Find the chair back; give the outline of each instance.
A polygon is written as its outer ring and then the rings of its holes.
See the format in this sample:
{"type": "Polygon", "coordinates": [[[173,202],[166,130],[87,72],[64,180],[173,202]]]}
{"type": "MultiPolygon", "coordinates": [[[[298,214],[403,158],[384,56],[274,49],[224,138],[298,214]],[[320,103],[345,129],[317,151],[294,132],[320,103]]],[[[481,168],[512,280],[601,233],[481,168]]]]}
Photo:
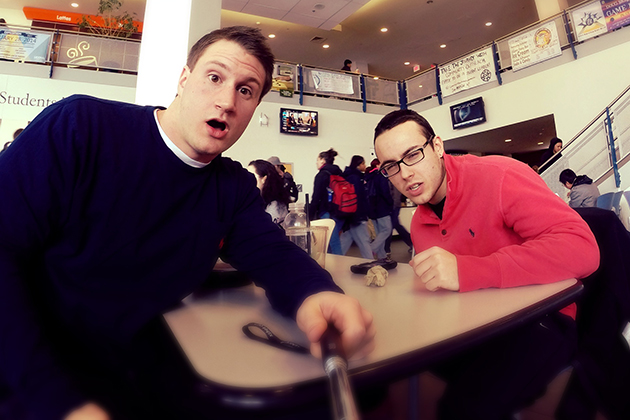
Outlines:
{"type": "Polygon", "coordinates": [[[335,227],[335,221],[332,219],[318,219],[310,222],[312,226],[323,226],[329,228],[327,229],[326,242],[326,248],[324,249],[328,250],[328,248],[333,231],[335,227]]]}

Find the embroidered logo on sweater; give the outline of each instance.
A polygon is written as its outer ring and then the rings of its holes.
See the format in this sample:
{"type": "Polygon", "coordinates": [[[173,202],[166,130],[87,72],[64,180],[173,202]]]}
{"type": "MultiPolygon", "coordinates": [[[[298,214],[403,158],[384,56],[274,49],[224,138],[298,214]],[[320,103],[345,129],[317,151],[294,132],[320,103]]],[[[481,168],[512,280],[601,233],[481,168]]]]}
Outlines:
{"type": "Polygon", "coordinates": [[[475,232],[471,229],[469,229],[469,232],[474,239],[475,236],[475,232]]]}

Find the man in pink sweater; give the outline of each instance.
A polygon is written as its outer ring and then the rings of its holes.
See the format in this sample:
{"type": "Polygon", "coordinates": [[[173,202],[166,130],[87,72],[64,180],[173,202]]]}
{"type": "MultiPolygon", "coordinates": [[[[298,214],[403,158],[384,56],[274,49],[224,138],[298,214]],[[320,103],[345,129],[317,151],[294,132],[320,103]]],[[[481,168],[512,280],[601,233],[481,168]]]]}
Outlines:
{"type": "MultiPolygon", "coordinates": [[[[599,253],[596,241],[587,224],[545,185],[540,177],[526,165],[513,159],[497,156],[484,157],[468,156],[454,157],[446,154],[443,143],[423,117],[410,110],[399,110],[386,115],[375,128],[375,150],[382,164],[380,171],[393,185],[418,206],[411,223],[411,234],[416,254],[410,263],[416,274],[414,288],[463,292],[492,287],[500,288],[553,282],[571,278],[584,278],[596,270],[599,263],[599,253]]],[[[475,347],[435,368],[435,372],[446,380],[448,385],[438,408],[439,419],[504,419],[533,401],[556,374],[570,363],[576,344],[575,322],[575,303],[559,312],[550,314],[475,347]]]]}

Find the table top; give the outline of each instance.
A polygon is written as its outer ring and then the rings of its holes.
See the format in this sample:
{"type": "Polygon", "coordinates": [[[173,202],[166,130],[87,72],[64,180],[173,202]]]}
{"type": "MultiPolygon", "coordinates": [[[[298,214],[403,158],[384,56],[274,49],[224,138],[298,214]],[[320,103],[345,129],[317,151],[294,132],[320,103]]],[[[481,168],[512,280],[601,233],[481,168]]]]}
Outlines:
{"type": "MultiPolygon", "coordinates": [[[[545,285],[536,285],[505,289],[487,289],[463,293],[448,291],[412,291],[413,272],[409,264],[401,264],[390,272],[385,287],[366,287],[365,276],[351,273],[350,266],[366,260],[327,254],[326,268],[346,294],[356,297],[373,315],[377,332],[375,351],[365,358],[349,362],[349,373],[352,380],[370,383],[401,378],[425,369],[431,364],[478,341],[541,315],[561,308],[574,300],[581,290],[581,282],[571,279],[545,285]]],[[[280,392],[298,385],[326,381],[321,361],[311,356],[289,352],[246,338],[241,327],[251,322],[263,323],[282,339],[296,342],[307,346],[308,341],[293,320],[283,317],[271,309],[262,289],[250,285],[241,287],[194,294],[184,299],[182,306],[165,314],[165,320],[193,368],[207,383],[252,395],[258,392],[280,392]]]]}

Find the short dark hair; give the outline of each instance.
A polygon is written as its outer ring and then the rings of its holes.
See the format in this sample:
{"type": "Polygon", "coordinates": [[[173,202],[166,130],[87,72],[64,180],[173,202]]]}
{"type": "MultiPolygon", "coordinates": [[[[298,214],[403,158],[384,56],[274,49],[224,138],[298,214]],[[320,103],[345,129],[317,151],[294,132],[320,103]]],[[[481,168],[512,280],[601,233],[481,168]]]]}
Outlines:
{"type": "Polygon", "coordinates": [[[346,59],[344,62],[344,66],[346,66],[353,63],[352,62],[350,59],[346,59]]]}
{"type": "Polygon", "coordinates": [[[25,129],[21,128],[18,128],[18,129],[14,131],[13,136],[14,141],[22,132],[25,129]]]}
{"type": "Polygon", "coordinates": [[[187,65],[192,72],[194,67],[207,48],[218,41],[223,40],[232,41],[237,43],[250,54],[257,58],[265,70],[265,78],[259,101],[271,90],[275,58],[264,37],[259,29],[245,26],[233,26],[215,30],[205,35],[195,43],[188,54],[187,65]]]}
{"type": "Polygon", "coordinates": [[[332,148],[328,149],[330,150],[324,151],[319,153],[318,157],[322,159],[327,163],[325,164],[333,164],[335,157],[339,154],[332,148]]]}
{"type": "Polygon", "coordinates": [[[562,143],[562,141],[561,139],[557,137],[553,137],[550,141],[549,150],[553,150],[556,144],[558,143],[562,143]]]}
{"type": "MultiPolygon", "coordinates": [[[[391,112],[382,118],[375,128],[374,140],[374,144],[377,137],[381,135],[384,132],[392,129],[399,125],[412,120],[418,124],[422,132],[427,139],[430,139],[435,136],[435,132],[427,120],[416,112],[412,110],[405,109],[391,112]]],[[[433,148],[433,144],[431,141],[431,145],[433,148]]]]}
{"type": "Polygon", "coordinates": [[[568,182],[568,183],[573,184],[578,176],[570,169],[565,169],[560,173],[559,178],[560,183],[564,184],[568,182]]]}

